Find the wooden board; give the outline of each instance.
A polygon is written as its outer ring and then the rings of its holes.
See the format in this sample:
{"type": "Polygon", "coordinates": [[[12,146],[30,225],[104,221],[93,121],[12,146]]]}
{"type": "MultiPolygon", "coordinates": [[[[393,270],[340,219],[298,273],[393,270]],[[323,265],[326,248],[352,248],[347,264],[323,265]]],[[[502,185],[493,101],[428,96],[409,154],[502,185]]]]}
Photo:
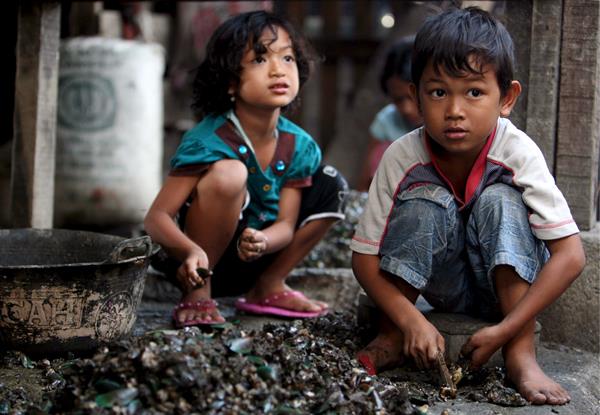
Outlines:
{"type": "Polygon", "coordinates": [[[527,108],[526,133],[538,144],[544,155],[550,171],[554,173],[554,167],[557,126],[560,65],[560,53],[563,0],[534,0],[533,5],[531,32],[531,50],[529,72],[529,89],[527,108]]]}
{"type": "Polygon", "coordinates": [[[13,227],[51,228],[53,224],[55,148],[56,138],[56,111],[59,53],[60,17],[60,2],[51,2],[21,1],[19,9],[17,43],[17,66],[15,84],[15,110],[11,181],[11,207],[13,227]]]}
{"type": "Polygon", "coordinates": [[[559,186],[566,196],[576,221],[582,230],[589,230],[596,224],[597,210],[598,168],[600,132],[600,51],[600,0],[564,0],[562,32],[558,132],[556,154],[556,178],[559,186]]]}

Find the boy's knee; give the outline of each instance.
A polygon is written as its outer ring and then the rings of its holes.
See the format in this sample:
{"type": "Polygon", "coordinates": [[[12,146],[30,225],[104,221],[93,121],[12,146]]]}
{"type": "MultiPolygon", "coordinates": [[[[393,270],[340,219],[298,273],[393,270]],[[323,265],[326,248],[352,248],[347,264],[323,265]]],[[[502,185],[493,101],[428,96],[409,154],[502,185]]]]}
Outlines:
{"type": "Polygon", "coordinates": [[[442,187],[434,185],[424,185],[404,192],[399,195],[397,203],[392,212],[387,238],[405,240],[410,234],[421,238],[429,235],[437,240],[449,240],[445,235],[455,235],[460,220],[456,203],[451,193],[442,187]]]}
{"type": "Polygon", "coordinates": [[[443,219],[450,218],[454,219],[457,214],[457,206],[451,193],[445,188],[435,185],[424,185],[406,191],[400,194],[398,206],[400,210],[406,210],[409,216],[426,216],[430,218],[434,218],[443,219]]]}
{"type": "Polygon", "coordinates": [[[478,201],[479,204],[489,204],[487,203],[496,204],[503,202],[516,203],[523,204],[521,192],[515,188],[509,185],[501,183],[497,183],[489,186],[484,189],[479,198],[478,201]]]}
{"type": "Polygon", "coordinates": [[[528,213],[520,191],[513,187],[505,184],[498,183],[487,187],[481,194],[473,208],[474,219],[477,221],[485,220],[487,223],[491,220],[495,223],[507,221],[521,223],[528,226],[528,213]]]}
{"type": "Polygon", "coordinates": [[[214,196],[234,197],[246,192],[247,168],[243,163],[237,160],[224,159],[213,163],[205,175],[198,183],[198,190],[200,194],[207,192],[214,196]]]}

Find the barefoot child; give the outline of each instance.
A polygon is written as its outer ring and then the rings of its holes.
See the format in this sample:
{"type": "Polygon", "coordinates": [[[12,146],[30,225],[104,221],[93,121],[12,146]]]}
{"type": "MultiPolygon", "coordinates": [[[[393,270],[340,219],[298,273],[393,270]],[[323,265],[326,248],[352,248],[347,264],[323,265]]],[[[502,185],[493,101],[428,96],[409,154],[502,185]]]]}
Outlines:
{"type": "Polygon", "coordinates": [[[293,103],[310,72],[310,57],[307,46],[287,21],[264,11],[255,11],[232,17],[216,29],[207,46],[206,57],[200,66],[194,84],[194,104],[205,118],[186,134],[171,162],[172,168],[145,219],[146,231],[179,265],[176,276],[184,291],[182,301],[174,310],[173,317],[176,327],[224,322],[212,297],[245,294],[236,304],[239,309],[250,312],[300,318],[315,317],[327,311],[327,304],[310,299],[285,285],[286,276],[323,236],[334,222],[343,217],[342,204],[347,182],[330,166],[320,166],[321,156],[319,147],[305,131],[280,115],[293,103]],[[199,269],[213,270],[211,278],[203,278],[199,269]]]}
{"type": "Polygon", "coordinates": [[[488,13],[476,8],[450,10],[428,19],[416,36],[412,62],[413,92],[417,98],[425,125],[395,141],[385,153],[369,193],[369,202],[352,242],[354,271],[357,279],[382,313],[378,336],[356,357],[372,372],[398,363],[405,357],[414,359],[419,367],[431,367],[438,352],[444,350],[444,339],[413,304],[420,293],[437,309],[470,314],[495,319],[496,323],[474,333],[461,350],[475,368],[484,364],[495,351],[502,348],[507,374],[521,394],[534,404],[564,404],[570,400],[569,394],[543,372],[536,360],[534,345],[534,318],[561,295],[582,271],[585,259],[578,231],[564,197],[556,186],[540,151],[533,141],[507,119],[521,91],[520,84],[513,79],[513,43],[506,29],[488,13]]]}

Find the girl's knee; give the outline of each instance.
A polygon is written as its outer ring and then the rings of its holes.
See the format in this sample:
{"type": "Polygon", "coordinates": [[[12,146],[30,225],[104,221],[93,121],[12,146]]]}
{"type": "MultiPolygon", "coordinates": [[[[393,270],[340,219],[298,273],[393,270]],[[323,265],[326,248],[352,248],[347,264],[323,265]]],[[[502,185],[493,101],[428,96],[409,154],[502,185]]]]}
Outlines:
{"type": "Polygon", "coordinates": [[[205,175],[201,179],[198,184],[197,189],[199,194],[205,193],[209,193],[214,197],[221,197],[231,198],[239,196],[246,193],[247,170],[246,166],[241,162],[237,160],[223,159],[212,164],[205,175]]]}

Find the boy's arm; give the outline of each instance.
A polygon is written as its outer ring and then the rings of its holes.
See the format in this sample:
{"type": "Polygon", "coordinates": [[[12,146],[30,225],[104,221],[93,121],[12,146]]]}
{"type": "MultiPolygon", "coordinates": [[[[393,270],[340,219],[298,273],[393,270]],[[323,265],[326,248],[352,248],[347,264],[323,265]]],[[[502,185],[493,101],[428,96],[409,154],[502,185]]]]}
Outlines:
{"type": "Polygon", "coordinates": [[[526,323],[534,318],[561,295],[580,274],[585,264],[585,256],[579,233],[564,238],[546,241],[551,256],[547,263],[543,266],[536,279],[526,293],[517,304],[504,318],[499,324],[481,330],[474,334],[464,346],[462,352],[466,355],[471,354],[471,362],[475,368],[487,361],[494,351],[509,341],[523,328],[526,323]]]}
{"type": "Polygon", "coordinates": [[[419,367],[431,367],[434,362],[439,351],[444,351],[445,346],[443,338],[437,330],[423,315],[414,304],[418,295],[418,291],[400,278],[391,277],[379,268],[380,258],[376,255],[361,254],[354,251],[352,258],[352,265],[355,276],[368,295],[387,316],[403,333],[403,353],[407,356],[413,357],[419,367]]]}

